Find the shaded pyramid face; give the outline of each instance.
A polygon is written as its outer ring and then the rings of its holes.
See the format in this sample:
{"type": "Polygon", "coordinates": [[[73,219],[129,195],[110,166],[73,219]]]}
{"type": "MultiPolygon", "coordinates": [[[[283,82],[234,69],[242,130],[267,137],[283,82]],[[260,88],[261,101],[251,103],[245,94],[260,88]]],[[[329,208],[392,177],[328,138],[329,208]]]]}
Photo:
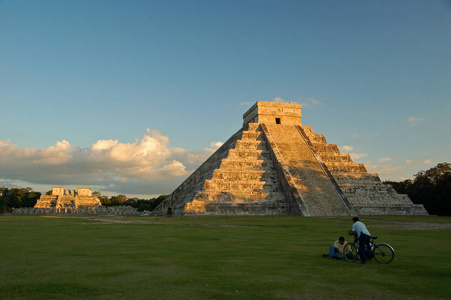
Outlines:
{"type": "Polygon", "coordinates": [[[315,134],[310,127],[301,125],[301,105],[293,104],[265,102],[258,102],[243,116],[245,125],[235,134],[154,210],[153,214],[236,215],[253,215],[292,214],[306,216],[342,216],[360,214],[427,214],[422,205],[414,205],[406,195],[398,195],[391,187],[382,184],[377,174],[369,174],[363,165],[354,163],[348,154],[341,154],[336,145],[327,144],[324,136],[315,134]]]}

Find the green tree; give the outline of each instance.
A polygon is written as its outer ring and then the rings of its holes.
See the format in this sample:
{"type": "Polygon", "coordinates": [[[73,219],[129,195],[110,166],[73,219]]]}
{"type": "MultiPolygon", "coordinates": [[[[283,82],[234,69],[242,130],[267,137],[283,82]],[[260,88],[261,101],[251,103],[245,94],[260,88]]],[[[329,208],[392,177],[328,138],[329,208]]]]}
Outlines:
{"type": "Polygon", "coordinates": [[[392,181],[384,181],[384,184],[388,184],[392,185],[395,190],[400,194],[407,194],[407,190],[410,185],[412,184],[412,180],[408,179],[400,182],[392,181]]]}
{"type": "Polygon", "coordinates": [[[94,191],[92,194],[92,196],[96,196],[95,197],[99,198],[100,201],[102,205],[108,206],[111,202],[108,198],[107,196],[103,196],[99,191],[94,191]]]}
{"type": "Polygon", "coordinates": [[[33,207],[41,195],[41,193],[33,191],[33,189],[29,187],[25,188],[12,188],[10,189],[3,187],[0,190],[1,194],[0,199],[0,211],[3,212],[10,210],[13,208],[28,207],[33,207]]]}
{"type": "Polygon", "coordinates": [[[36,204],[41,195],[41,193],[30,190],[22,200],[22,207],[34,207],[36,204]]]}
{"type": "Polygon", "coordinates": [[[9,189],[4,196],[7,200],[7,205],[9,209],[21,207],[21,199],[19,196],[18,189],[16,188],[11,188],[13,189],[9,189]]]}
{"type": "Polygon", "coordinates": [[[429,214],[438,215],[451,215],[451,164],[444,162],[428,170],[418,172],[413,180],[407,180],[400,182],[384,182],[392,185],[397,192],[405,194],[409,196],[413,203],[419,204],[423,204],[429,214]]]}
{"type": "Polygon", "coordinates": [[[119,194],[121,195],[114,196],[110,198],[111,204],[109,205],[116,206],[125,205],[127,201],[127,197],[125,195],[119,194]]]}
{"type": "Polygon", "coordinates": [[[4,196],[6,192],[8,189],[4,187],[1,187],[0,190],[0,213],[2,213],[6,212],[7,204],[7,200],[4,196]]]}
{"type": "Polygon", "coordinates": [[[443,180],[446,176],[450,174],[451,170],[451,164],[444,162],[445,163],[440,163],[436,166],[426,171],[421,171],[416,174],[415,175],[415,180],[422,178],[429,181],[435,183],[433,184],[438,184],[438,182],[443,180]]]}

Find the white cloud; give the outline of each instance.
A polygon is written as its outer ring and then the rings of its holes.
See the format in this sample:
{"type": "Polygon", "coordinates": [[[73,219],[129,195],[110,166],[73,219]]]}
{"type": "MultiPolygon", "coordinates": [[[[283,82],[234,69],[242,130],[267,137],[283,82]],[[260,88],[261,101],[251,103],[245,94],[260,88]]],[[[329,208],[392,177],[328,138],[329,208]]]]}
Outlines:
{"type": "Polygon", "coordinates": [[[171,162],[171,163],[164,166],[159,170],[160,174],[164,175],[168,177],[177,177],[186,175],[186,173],[185,166],[180,162],[175,160],[171,162]]]}
{"type": "Polygon", "coordinates": [[[345,152],[348,152],[354,150],[354,147],[345,145],[341,147],[341,150],[345,152]]]}
{"type": "Polygon", "coordinates": [[[16,152],[17,146],[12,144],[11,140],[3,141],[0,140],[0,159],[4,157],[6,157],[16,152]]]}
{"type": "Polygon", "coordinates": [[[407,119],[408,123],[412,126],[414,126],[418,123],[422,121],[422,119],[417,118],[413,116],[411,116],[407,119]]]}
{"type": "MultiPolygon", "coordinates": [[[[169,139],[161,134],[158,130],[151,130],[147,129],[147,134],[141,138],[137,138],[134,143],[120,143],[116,140],[100,140],[93,144],[89,150],[91,160],[118,167],[132,174],[144,174],[138,176],[155,175],[154,172],[161,166],[167,163],[167,160],[170,160],[171,153],[168,147],[169,139]]],[[[114,172],[122,173],[119,169],[114,172]]]]}
{"type": "Polygon", "coordinates": [[[433,164],[432,160],[426,160],[422,163],[427,164],[433,164]]]}
{"type": "Polygon", "coordinates": [[[144,137],[138,137],[133,143],[123,143],[117,140],[99,140],[92,144],[90,148],[83,149],[72,145],[66,140],[59,141],[53,146],[40,149],[36,148],[20,148],[9,140],[0,142],[0,165],[2,180],[26,183],[29,186],[71,186],[94,187],[98,190],[108,189],[112,190],[118,187],[135,186],[141,190],[133,192],[137,194],[160,193],[169,193],[177,186],[167,186],[179,183],[209,157],[222,143],[214,142],[202,151],[192,151],[180,148],[169,148],[169,138],[158,131],[148,129],[144,137]],[[147,190],[150,185],[160,190],[159,192],[147,190]],[[167,183],[161,184],[162,180],[167,183]]]}
{"type": "Polygon", "coordinates": [[[380,163],[388,162],[386,161],[391,161],[392,159],[388,157],[383,157],[378,160],[380,163]]]}
{"type": "Polygon", "coordinates": [[[19,163],[20,161],[34,164],[55,165],[64,164],[72,159],[72,152],[76,149],[71,146],[69,142],[65,140],[56,142],[55,146],[50,146],[42,149],[32,148],[26,148],[20,149],[9,140],[5,141],[0,141],[0,162],[11,164],[19,163]]]}
{"type": "Polygon", "coordinates": [[[213,142],[210,144],[210,148],[204,148],[205,151],[213,153],[215,151],[220,148],[223,144],[222,142],[213,142]]]}
{"type": "Polygon", "coordinates": [[[109,139],[111,140],[100,140],[93,144],[91,148],[95,151],[100,151],[110,149],[114,147],[114,146],[118,144],[118,140],[113,140],[109,139]]]}
{"type": "Polygon", "coordinates": [[[350,153],[351,158],[354,160],[366,157],[369,155],[366,153],[350,153]]]}
{"type": "Polygon", "coordinates": [[[55,146],[51,146],[38,151],[37,156],[39,157],[33,161],[34,163],[45,164],[55,164],[55,165],[67,163],[72,157],[72,152],[74,149],[67,140],[58,141],[55,146]]]}

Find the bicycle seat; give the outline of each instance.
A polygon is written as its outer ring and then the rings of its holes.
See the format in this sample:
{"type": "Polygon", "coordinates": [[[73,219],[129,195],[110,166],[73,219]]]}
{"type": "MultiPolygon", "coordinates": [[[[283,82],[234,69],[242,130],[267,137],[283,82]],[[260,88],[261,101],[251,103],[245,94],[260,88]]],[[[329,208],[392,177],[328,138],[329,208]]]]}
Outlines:
{"type": "Polygon", "coordinates": [[[375,236],[377,237],[371,237],[371,239],[377,239],[379,237],[375,236]]]}

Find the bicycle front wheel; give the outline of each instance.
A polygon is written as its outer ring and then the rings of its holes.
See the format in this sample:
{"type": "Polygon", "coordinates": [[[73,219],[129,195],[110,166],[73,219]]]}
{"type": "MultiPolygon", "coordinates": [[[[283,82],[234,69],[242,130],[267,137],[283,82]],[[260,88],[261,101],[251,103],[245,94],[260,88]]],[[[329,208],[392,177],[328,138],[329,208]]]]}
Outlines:
{"type": "Polygon", "coordinates": [[[394,250],[390,245],[386,244],[378,244],[374,246],[374,257],[376,261],[383,264],[387,264],[393,261],[394,257],[394,250]]]}
{"type": "Polygon", "coordinates": [[[357,256],[357,249],[355,244],[351,243],[347,243],[344,248],[344,253],[343,251],[346,260],[350,262],[354,262],[356,260],[357,256]]]}

